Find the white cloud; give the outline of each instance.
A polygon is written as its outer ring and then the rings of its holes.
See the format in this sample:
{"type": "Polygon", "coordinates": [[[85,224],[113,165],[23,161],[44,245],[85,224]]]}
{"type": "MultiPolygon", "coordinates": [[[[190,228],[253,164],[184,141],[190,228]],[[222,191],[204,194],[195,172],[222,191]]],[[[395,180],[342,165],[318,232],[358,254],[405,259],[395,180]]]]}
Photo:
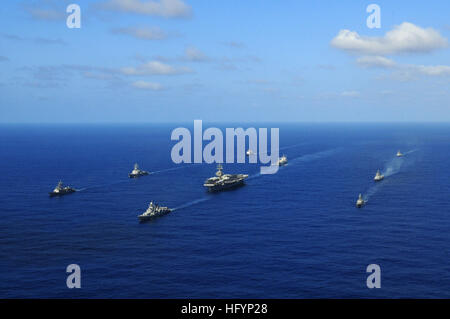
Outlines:
{"type": "Polygon", "coordinates": [[[429,52],[446,47],[448,43],[447,39],[441,36],[439,32],[431,28],[425,29],[408,22],[405,22],[398,26],[395,26],[393,30],[387,32],[384,37],[373,37],[361,36],[356,32],[348,30],[341,30],[336,37],[332,39],[331,44],[334,47],[346,51],[360,54],[373,55],[399,54],[404,53],[424,53],[429,52]]]}
{"type": "Polygon", "coordinates": [[[56,21],[64,20],[66,18],[65,13],[66,12],[62,10],[50,9],[33,8],[29,8],[27,9],[31,16],[35,19],[41,20],[56,21]]]}
{"type": "Polygon", "coordinates": [[[450,76],[450,66],[440,65],[435,66],[431,66],[417,65],[418,66],[414,66],[414,67],[419,73],[430,76],[450,76]]]}
{"type": "Polygon", "coordinates": [[[136,38],[148,40],[161,40],[167,38],[167,34],[162,30],[156,27],[152,28],[145,28],[129,27],[127,28],[122,28],[114,29],[113,28],[112,33],[117,34],[123,34],[131,36],[136,38]]]}
{"type": "Polygon", "coordinates": [[[364,67],[374,67],[387,68],[391,68],[396,66],[396,63],[392,60],[382,56],[364,56],[357,59],[357,64],[364,67]]]}
{"type": "Polygon", "coordinates": [[[399,64],[392,60],[384,57],[378,56],[365,56],[357,59],[358,65],[369,68],[370,67],[376,67],[390,69],[395,69],[394,79],[398,79],[402,81],[417,79],[417,75],[436,76],[450,76],[450,66],[442,65],[429,65],[399,64]]]}
{"type": "Polygon", "coordinates": [[[202,52],[198,49],[194,47],[187,47],[185,51],[185,59],[192,62],[204,62],[209,60],[209,58],[202,52]]]}
{"type": "Polygon", "coordinates": [[[102,7],[105,9],[123,12],[154,16],[160,16],[168,18],[187,17],[191,15],[191,7],[187,5],[181,0],[109,0],[104,3],[102,7]]]}
{"type": "Polygon", "coordinates": [[[179,74],[192,73],[192,70],[184,67],[178,68],[172,66],[158,61],[151,61],[136,67],[126,67],[121,69],[121,72],[126,75],[174,75],[179,74]]]}
{"type": "Polygon", "coordinates": [[[132,83],[132,86],[136,88],[146,90],[159,91],[164,89],[164,88],[161,84],[152,82],[141,81],[137,81],[132,83]]]}

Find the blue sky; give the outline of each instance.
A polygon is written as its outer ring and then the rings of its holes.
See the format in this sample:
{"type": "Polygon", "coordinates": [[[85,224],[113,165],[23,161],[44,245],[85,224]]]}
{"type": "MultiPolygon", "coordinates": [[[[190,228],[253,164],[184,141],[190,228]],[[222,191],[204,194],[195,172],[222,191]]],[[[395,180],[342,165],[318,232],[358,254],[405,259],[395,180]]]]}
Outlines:
{"type": "Polygon", "coordinates": [[[38,1],[5,1],[0,8],[0,122],[174,122],[198,119],[214,122],[251,122],[288,121],[293,122],[402,121],[450,121],[450,36],[450,1],[270,1],[142,0],[60,1],[42,0],[38,1]],[[66,25],[66,5],[76,2],[81,8],[81,29],[69,29],[66,25]],[[381,29],[371,29],[366,26],[366,7],[373,2],[381,7],[381,29]]]}

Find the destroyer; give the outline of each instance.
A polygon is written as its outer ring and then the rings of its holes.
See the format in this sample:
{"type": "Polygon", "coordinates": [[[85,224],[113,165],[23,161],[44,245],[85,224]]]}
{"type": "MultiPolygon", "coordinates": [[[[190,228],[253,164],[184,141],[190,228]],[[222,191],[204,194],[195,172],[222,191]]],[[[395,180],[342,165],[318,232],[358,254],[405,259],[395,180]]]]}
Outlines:
{"type": "Polygon", "coordinates": [[[356,203],[356,207],[361,208],[364,204],[365,206],[365,202],[364,199],[363,199],[361,194],[360,193],[358,199],[356,203]]]}
{"type": "Polygon", "coordinates": [[[49,193],[50,197],[59,196],[61,196],[75,192],[77,191],[75,189],[68,186],[64,187],[62,181],[59,181],[58,185],[57,185],[53,191],[49,193]]]}
{"type": "Polygon", "coordinates": [[[134,166],[134,168],[130,174],[129,175],[130,178],[137,178],[142,176],[149,175],[149,172],[141,170],[140,170],[138,165],[137,162],[134,166]]]}
{"type": "Polygon", "coordinates": [[[214,192],[232,188],[244,185],[244,180],[249,176],[245,174],[223,174],[222,165],[219,164],[217,169],[216,176],[209,178],[204,182],[204,186],[208,188],[209,191],[214,192]]]}
{"type": "Polygon", "coordinates": [[[398,157],[400,157],[405,156],[399,151],[401,150],[399,150],[396,155],[398,157]]]}
{"type": "Polygon", "coordinates": [[[170,208],[166,207],[159,206],[158,204],[153,204],[155,203],[151,202],[148,208],[143,214],[139,215],[138,216],[139,220],[142,221],[150,220],[154,218],[162,216],[171,212],[172,211],[170,208]]]}
{"type": "Polygon", "coordinates": [[[277,164],[278,166],[282,166],[286,165],[288,161],[286,156],[284,155],[278,160],[277,164]]]}
{"type": "Polygon", "coordinates": [[[384,175],[381,174],[379,170],[378,170],[374,178],[374,181],[380,181],[384,179],[384,175]]]}

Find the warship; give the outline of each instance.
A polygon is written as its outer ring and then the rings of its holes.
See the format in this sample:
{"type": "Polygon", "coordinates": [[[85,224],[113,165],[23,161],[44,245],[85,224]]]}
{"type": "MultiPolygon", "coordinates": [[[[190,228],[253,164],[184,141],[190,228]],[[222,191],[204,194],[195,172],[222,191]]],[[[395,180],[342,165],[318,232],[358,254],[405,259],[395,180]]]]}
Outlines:
{"type": "Polygon", "coordinates": [[[77,191],[75,189],[68,186],[64,187],[62,181],[59,181],[58,185],[57,185],[53,191],[49,193],[49,196],[52,197],[57,196],[61,196],[75,192],[77,191]]]}
{"type": "Polygon", "coordinates": [[[405,156],[399,151],[401,150],[399,150],[396,155],[398,157],[400,157],[405,156]]]}
{"type": "Polygon", "coordinates": [[[249,176],[245,174],[223,174],[223,167],[219,164],[217,168],[216,176],[209,178],[204,182],[204,186],[211,192],[215,192],[240,186],[244,185],[244,180],[249,176]]]}
{"type": "Polygon", "coordinates": [[[384,175],[381,174],[379,170],[378,170],[374,178],[374,181],[380,181],[384,179],[384,175]]]}
{"type": "Polygon", "coordinates": [[[286,156],[284,155],[278,160],[277,164],[278,166],[282,166],[286,165],[288,161],[286,156]]]}
{"type": "Polygon", "coordinates": [[[150,220],[154,218],[162,216],[171,212],[172,211],[170,208],[166,207],[159,206],[158,204],[153,204],[155,203],[151,202],[148,208],[143,214],[139,215],[138,216],[139,220],[142,221],[150,220]]]}
{"type": "Polygon", "coordinates": [[[364,204],[365,206],[365,202],[364,199],[363,199],[361,194],[359,194],[358,201],[357,199],[356,206],[357,208],[361,208],[364,204]]]}
{"type": "Polygon", "coordinates": [[[129,178],[137,178],[142,176],[149,175],[149,172],[141,170],[140,170],[138,165],[137,162],[134,166],[134,168],[130,174],[129,173],[129,178]]]}

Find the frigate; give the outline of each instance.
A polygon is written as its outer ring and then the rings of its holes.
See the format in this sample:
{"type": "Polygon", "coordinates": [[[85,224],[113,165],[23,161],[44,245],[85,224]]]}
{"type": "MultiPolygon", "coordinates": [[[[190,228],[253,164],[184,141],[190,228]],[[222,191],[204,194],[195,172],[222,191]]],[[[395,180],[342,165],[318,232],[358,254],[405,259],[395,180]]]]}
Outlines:
{"type": "Polygon", "coordinates": [[[282,166],[286,165],[288,161],[286,156],[284,155],[280,158],[279,159],[277,163],[278,166],[282,166]]]}
{"type": "Polygon", "coordinates": [[[50,197],[59,196],[61,196],[75,192],[77,191],[75,189],[68,186],[65,186],[64,188],[62,181],[59,181],[59,182],[52,192],[49,193],[50,197]]]}
{"type": "Polygon", "coordinates": [[[384,179],[384,175],[381,174],[379,170],[378,170],[374,178],[374,181],[380,181],[384,179]]]}
{"type": "Polygon", "coordinates": [[[149,172],[141,170],[140,170],[138,165],[137,162],[134,166],[134,168],[130,174],[129,175],[130,178],[137,178],[142,176],[149,175],[149,172]]]}
{"type": "Polygon", "coordinates": [[[365,205],[365,203],[364,199],[363,199],[361,194],[360,193],[358,199],[356,203],[356,207],[360,208],[365,205]]]}
{"type": "Polygon", "coordinates": [[[170,208],[166,207],[159,206],[158,204],[154,204],[152,200],[147,210],[142,214],[137,216],[141,222],[142,221],[151,220],[151,219],[165,215],[171,212],[172,211],[170,208]]]}

